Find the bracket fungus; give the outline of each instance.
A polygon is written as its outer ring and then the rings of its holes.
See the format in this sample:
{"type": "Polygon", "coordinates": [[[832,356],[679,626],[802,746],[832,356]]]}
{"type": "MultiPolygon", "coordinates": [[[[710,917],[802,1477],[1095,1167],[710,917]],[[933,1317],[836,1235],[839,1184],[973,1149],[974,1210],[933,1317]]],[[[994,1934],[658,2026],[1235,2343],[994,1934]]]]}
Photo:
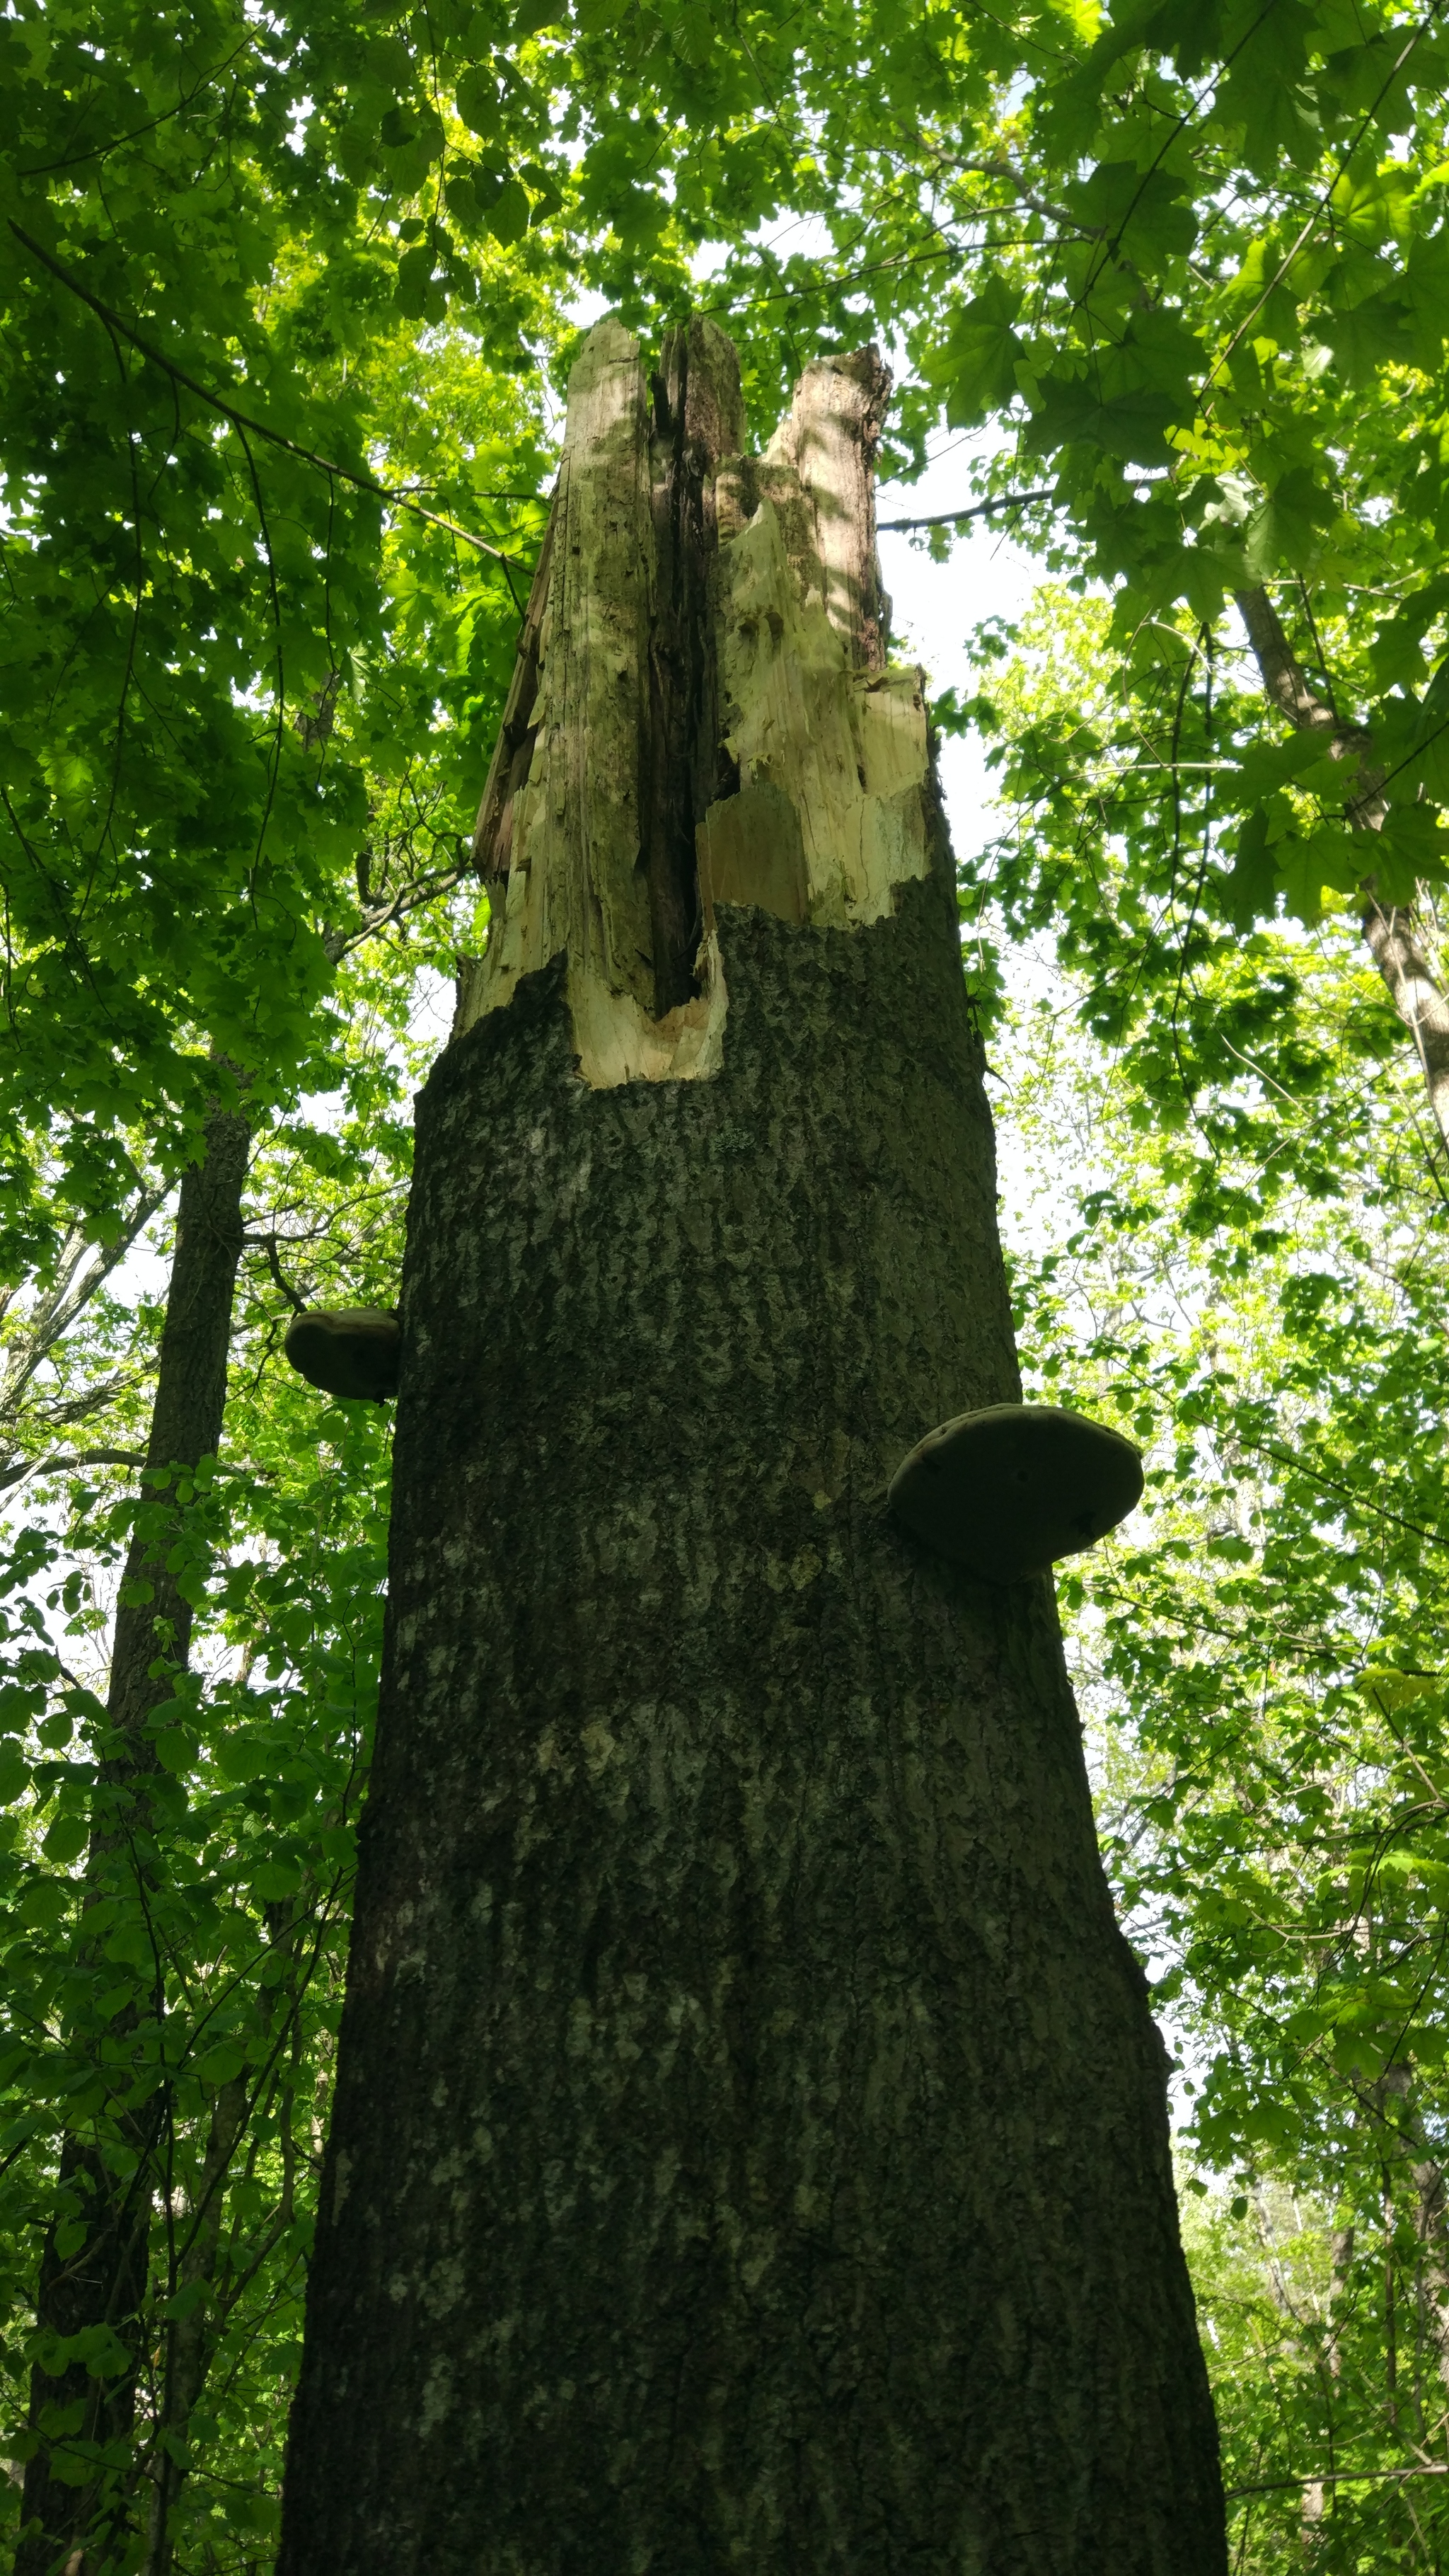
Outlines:
{"type": "Polygon", "coordinates": [[[1058,1408],[1005,1404],[961,1415],[932,1431],[907,1454],[891,1481],[887,1498],[897,1517],[931,1549],[989,1582],[1008,1582],[1046,1571],[1053,1562],[1089,1547],[1119,1523],[1138,1501],[1143,1488],[1142,1455],[1126,1437],[1081,1415],[1058,1408]]]}
{"type": "Polygon", "coordinates": [[[384,1401],[397,1394],[401,1327],[395,1313],[363,1308],[338,1310],[308,1310],[296,1315],[285,1336],[284,1353],[290,1364],[314,1386],[334,1396],[384,1401]]]}

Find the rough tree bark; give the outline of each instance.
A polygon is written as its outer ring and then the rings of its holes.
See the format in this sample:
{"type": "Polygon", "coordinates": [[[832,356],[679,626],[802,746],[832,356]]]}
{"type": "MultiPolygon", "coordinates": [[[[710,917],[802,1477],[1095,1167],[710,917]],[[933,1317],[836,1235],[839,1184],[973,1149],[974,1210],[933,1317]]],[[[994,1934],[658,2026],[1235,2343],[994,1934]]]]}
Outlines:
{"type": "Polygon", "coordinates": [[[996,1219],[993,1150],[918,673],[886,668],[868,471],[885,384],[874,353],[813,366],[765,459],[744,460],[733,352],[706,323],[675,336],[649,384],[630,336],[604,322],[576,366],[552,529],[478,832],[496,903],[488,954],[462,978],[458,1032],[422,1093],[405,1277],[386,1673],[284,2510],[278,2576],[717,2576],[725,2569],[959,2576],[1219,2576],[1226,2559],[1215,2434],[1175,2219],[1161,2044],[1103,1878],[1049,1581],[990,1589],[930,1556],[887,1520],[887,1476],[933,1422],[1019,1391],[996,1219]]]}
{"type": "MultiPolygon", "coordinates": [[[[1412,907],[1382,902],[1371,871],[1366,868],[1361,888],[1361,933],[1397,1012],[1414,1041],[1435,1126],[1449,1149],[1449,1001],[1426,955],[1412,907]]],[[[1269,702],[1298,730],[1322,734],[1332,755],[1352,764],[1353,780],[1344,811],[1351,828],[1368,832],[1381,828],[1385,811],[1381,772],[1375,763],[1373,737],[1366,729],[1344,722],[1310,684],[1294,654],[1267,589],[1238,593],[1238,604],[1269,702]]]]}
{"type": "MultiPolygon", "coordinates": [[[[207,1126],[204,1158],[183,1176],[143,1486],[154,1494],[165,1472],[215,1452],[221,1437],[233,1296],[242,1243],[241,1201],[250,1145],[250,1125],[242,1113],[217,1112],[207,1126]]],[[[112,1749],[101,1766],[87,1869],[87,1904],[144,1865],[148,1780],[159,1767],[145,1720],[173,1691],[174,1673],[188,1661],[193,1612],[166,1563],[171,1534],[135,1537],[127,1556],[115,1625],[107,1708],[112,1749]]],[[[126,2344],[146,2294],[155,2131],[144,2111],[132,2118],[129,2143],[138,2160],[129,2178],[119,2176],[97,2143],[68,2132],[59,2168],[62,2197],[79,2206],[86,2233],[80,2247],[61,2255],[53,2224],[41,2255],[36,2312],[40,2331],[65,2338],[105,2324],[126,2344]]],[[[71,2483],[59,2474],[74,2441],[105,2444],[123,2440],[133,2426],[138,2354],[130,2370],[112,2379],[94,2378],[79,2361],[52,2377],[37,2365],[31,2377],[30,2425],[39,2445],[27,2463],[15,2576],[88,2576],[106,2557],[111,2510],[100,2485],[71,2483]],[[54,2439],[47,2427],[79,2406],[79,2427],[54,2439]]]]}

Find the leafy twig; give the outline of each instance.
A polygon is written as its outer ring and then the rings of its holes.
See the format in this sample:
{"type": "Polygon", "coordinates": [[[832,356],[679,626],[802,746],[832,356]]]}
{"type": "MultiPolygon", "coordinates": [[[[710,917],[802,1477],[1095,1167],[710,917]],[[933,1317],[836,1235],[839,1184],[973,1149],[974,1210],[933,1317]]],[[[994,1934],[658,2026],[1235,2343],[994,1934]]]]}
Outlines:
{"type": "Polygon", "coordinates": [[[47,251],[10,217],[9,228],[21,245],[105,324],[172,379],[245,435],[250,434],[340,480],[422,520],[498,561],[507,576],[515,569],[526,572],[530,569],[522,560],[362,473],[326,458],[240,410],[186,372],[99,299],[66,264],[47,251]]]}

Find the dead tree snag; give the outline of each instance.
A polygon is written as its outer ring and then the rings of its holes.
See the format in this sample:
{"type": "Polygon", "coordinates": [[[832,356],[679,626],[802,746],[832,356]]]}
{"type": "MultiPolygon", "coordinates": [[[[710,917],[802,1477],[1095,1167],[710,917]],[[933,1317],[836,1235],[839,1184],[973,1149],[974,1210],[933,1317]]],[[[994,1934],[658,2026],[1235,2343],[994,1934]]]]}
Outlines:
{"type": "Polygon", "coordinates": [[[1175,2220],[1161,2045],[1107,1894],[1048,1579],[990,1587],[920,1546],[887,1513],[890,1474],[931,1424],[1019,1397],[985,1105],[919,674],[887,664],[868,475],[884,385],[873,355],[814,366],[766,457],[743,457],[730,352],[703,323],[671,344],[652,387],[629,334],[602,323],[577,363],[550,540],[478,832],[495,925],[420,1106],[405,1280],[386,1671],[300,2389],[291,2434],[280,2576],[826,2576],[1222,2576],[1224,2545],[1215,2438],[1175,2220]]]}

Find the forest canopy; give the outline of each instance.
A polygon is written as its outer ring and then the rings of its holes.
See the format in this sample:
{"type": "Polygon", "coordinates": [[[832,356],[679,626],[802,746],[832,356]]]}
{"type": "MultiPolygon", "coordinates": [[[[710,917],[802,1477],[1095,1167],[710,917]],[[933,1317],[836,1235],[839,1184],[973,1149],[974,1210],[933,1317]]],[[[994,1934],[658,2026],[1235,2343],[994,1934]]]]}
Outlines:
{"type": "Polygon", "coordinates": [[[1039,573],[1029,613],[973,635],[974,689],[937,698],[936,725],[985,741],[999,799],[989,837],[958,845],[964,972],[989,1038],[1024,1359],[1035,1391],[1129,1429],[1149,1454],[1145,1511],[1062,1581],[1115,1892],[1175,2047],[1183,2197],[1242,2569],[1437,2566],[1449,2531],[1449,2212],[1445,2205],[1449,1611],[1445,1598],[1449,1013],[1440,931],[1449,795],[1449,253],[1445,11],[1302,0],[1115,7],[631,0],[72,7],[11,0],[0,22],[0,472],[4,485],[0,1346],[0,1785],[6,1969],[0,2253],[15,2482],[40,2450],[111,2532],[115,2566],[237,2571],[269,2565],[375,1690],[389,1477],[386,1416],[315,1397],[280,1360],[297,1304],[391,1304],[409,1169],[408,1095],[439,1046],[455,964],[487,936],[469,842],[542,533],[580,312],[614,308],[648,342],[702,306],[736,339],[757,438],[811,357],[877,339],[897,376],[881,465],[899,483],[954,458],[960,498],[902,527],[940,560],[972,526],[1007,528],[1039,573]],[[224,1433],[213,1456],[143,1476],[179,1181],[220,1113],[250,1128],[224,1433]],[[194,1620],[145,1723],[145,1788],[121,1844],[96,1825],[119,1756],[105,1679],[124,1558],[137,1537],[158,1549],[194,1620]],[[81,2147],[145,2217],[145,2286],[133,2335],[35,2322],[41,2252],[86,2242],[81,2147]],[[132,2388],[121,2430],[39,2389],[132,2388]]]}

